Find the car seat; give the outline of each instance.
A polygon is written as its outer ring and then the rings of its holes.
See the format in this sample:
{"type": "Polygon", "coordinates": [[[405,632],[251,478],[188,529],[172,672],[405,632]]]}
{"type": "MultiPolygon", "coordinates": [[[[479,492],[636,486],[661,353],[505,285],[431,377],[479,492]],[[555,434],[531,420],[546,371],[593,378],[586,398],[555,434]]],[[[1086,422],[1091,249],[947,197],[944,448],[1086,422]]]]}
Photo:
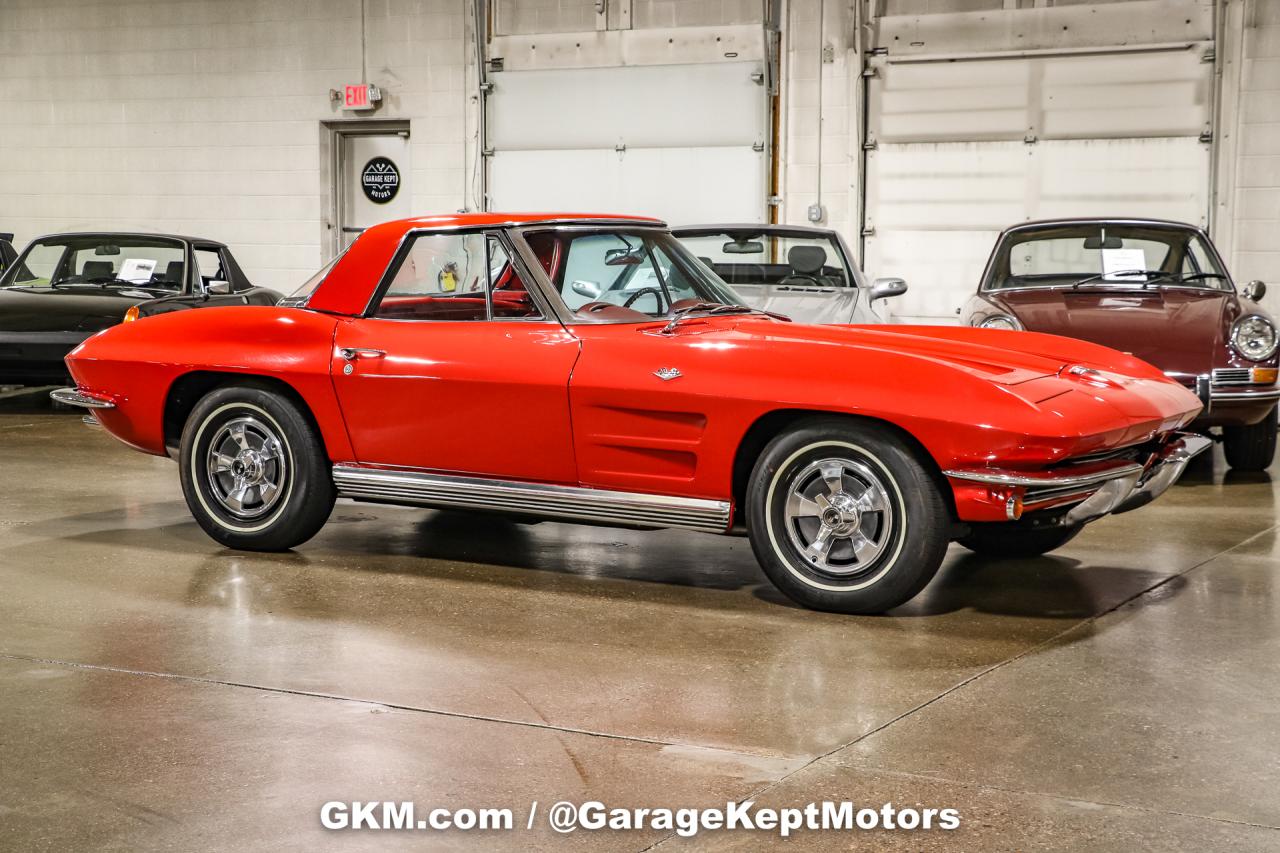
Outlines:
{"type": "Polygon", "coordinates": [[[114,266],[111,261],[86,261],[83,266],[81,277],[84,281],[90,281],[103,278],[113,278],[115,274],[114,266]]]}

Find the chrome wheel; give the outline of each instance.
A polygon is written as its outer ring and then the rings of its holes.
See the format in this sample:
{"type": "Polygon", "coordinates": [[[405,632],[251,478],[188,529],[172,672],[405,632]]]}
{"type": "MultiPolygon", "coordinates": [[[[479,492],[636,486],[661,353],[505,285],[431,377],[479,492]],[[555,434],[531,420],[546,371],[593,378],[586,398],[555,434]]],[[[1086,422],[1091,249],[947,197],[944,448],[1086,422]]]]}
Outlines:
{"type": "Polygon", "coordinates": [[[268,425],[254,417],[241,415],[222,424],[208,445],[207,458],[207,473],[212,495],[228,513],[243,519],[253,519],[269,513],[281,498],[288,473],[286,459],[280,439],[268,425]]]}
{"type": "Polygon", "coordinates": [[[808,464],[791,477],[786,487],[785,526],[791,543],[813,569],[825,575],[845,578],[857,575],[871,568],[890,543],[893,535],[894,520],[887,488],[880,475],[863,463],[847,459],[821,459],[808,464]]]}

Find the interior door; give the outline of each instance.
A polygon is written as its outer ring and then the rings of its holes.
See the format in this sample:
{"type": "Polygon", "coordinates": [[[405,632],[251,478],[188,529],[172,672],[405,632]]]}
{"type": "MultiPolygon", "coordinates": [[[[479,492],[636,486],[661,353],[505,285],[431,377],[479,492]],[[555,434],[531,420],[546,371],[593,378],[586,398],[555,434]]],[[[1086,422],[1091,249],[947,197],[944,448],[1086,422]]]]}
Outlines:
{"type": "Polygon", "coordinates": [[[340,147],[339,186],[337,191],[340,235],[339,250],[345,250],[365,228],[384,222],[412,216],[411,192],[408,183],[410,168],[410,143],[408,130],[384,133],[358,132],[340,134],[338,141],[340,147]]]}
{"type": "Polygon", "coordinates": [[[556,321],[543,319],[498,237],[478,233],[428,232],[413,236],[396,261],[390,284],[370,317],[345,320],[337,326],[331,374],[358,462],[506,479],[576,484],[577,476],[569,412],[568,382],[579,352],[579,341],[556,321]]]}

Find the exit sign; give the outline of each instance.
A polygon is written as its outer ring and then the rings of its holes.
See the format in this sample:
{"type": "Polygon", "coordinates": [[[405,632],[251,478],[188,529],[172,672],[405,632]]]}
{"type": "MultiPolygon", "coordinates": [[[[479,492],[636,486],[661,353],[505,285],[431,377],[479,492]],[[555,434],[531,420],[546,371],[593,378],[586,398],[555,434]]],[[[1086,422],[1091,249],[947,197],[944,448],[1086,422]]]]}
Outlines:
{"type": "Polygon", "coordinates": [[[381,93],[378,87],[371,84],[351,84],[343,86],[342,95],[342,101],[343,109],[354,110],[364,110],[373,109],[381,99],[381,93]]]}

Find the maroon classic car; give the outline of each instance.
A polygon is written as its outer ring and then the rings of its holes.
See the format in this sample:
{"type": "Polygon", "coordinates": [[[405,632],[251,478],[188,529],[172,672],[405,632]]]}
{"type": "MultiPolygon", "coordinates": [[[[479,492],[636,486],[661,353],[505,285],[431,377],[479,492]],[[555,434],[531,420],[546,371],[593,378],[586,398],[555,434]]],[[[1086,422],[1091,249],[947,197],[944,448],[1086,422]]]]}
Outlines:
{"type": "Polygon", "coordinates": [[[1227,461],[1234,469],[1255,471],[1267,468],[1274,458],[1277,430],[1277,325],[1257,303],[1267,290],[1261,281],[1250,282],[1238,291],[1209,236],[1199,227],[1181,223],[1141,219],[1073,219],[1024,223],[1008,229],[998,238],[977,292],[960,311],[964,323],[972,326],[1044,332],[1079,338],[1118,349],[1147,361],[1199,394],[1206,407],[1192,427],[1203,433],[1220,426],[1227,461]]]}

